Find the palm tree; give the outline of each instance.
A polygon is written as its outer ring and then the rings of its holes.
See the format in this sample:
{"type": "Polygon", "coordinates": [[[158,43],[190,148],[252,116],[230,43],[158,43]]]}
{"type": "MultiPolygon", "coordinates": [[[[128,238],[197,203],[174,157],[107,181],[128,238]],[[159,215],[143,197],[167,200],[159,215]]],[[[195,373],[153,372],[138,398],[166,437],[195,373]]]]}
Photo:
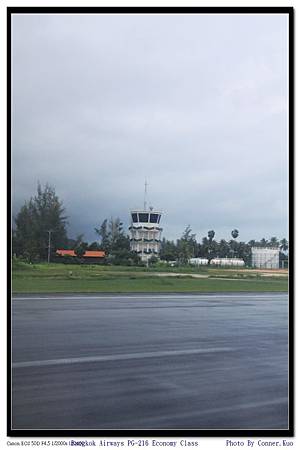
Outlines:
{"type": "Polygon", "coordinates": [[[233,230],[232,230],[231,234],[234,239],[236,239],[238,237],[239,233],[240,232],[236,229],[235,229],[233,230]]]}
{"type": "Polygon", "coordinates": [[[267,247],[268,245],[268,241],[264,238],[261,239],[259,245],[260,243],[260,247],[267,247]]]}
{"type": "Polygon", "coordinates": [[[278,239],[275,237],[271,237],[269,243],[271,247],[276,247],[276,249],[279,245],[278,239]]]}
{"type": "Polygon", "coordinates": [[[289,247],[288,245],[288,241],[284,238],[280,241],[280,250],[283,251],[287,251],[289,247]]]}
{"type": "MultiPolygon", "coordinates": [[[[237,244],[235,240],[232,240],[230,242],[231,252],[233,257],[234,257],[237,251],[237,244]]],[[[240,232],[236,229],[233,229],[231,232],[231,236],[235,239],[238,237],[239,233],[240,232]]]]}
{"type": "Polygon", "coordinates": [[[208,237],[210,241],[212,241],[215,235],[215,231],[214,230],[210,230],[209,232],[208,230],[208,237]]]}
{"type": "Polygon", "coordinates": [[[208,263],[209,265],[212,258],[213,260],[214,255],[213,248],[212,244],[214,236],[215,236],[215,231],[213,230],[209,230],[208,233],[209,242],[208,251],[208,263]]]}
{"type": "Polygon", "coordinates": [[[202,238],[202,242],[200,246],[199,251],[201,257],[208,258],[209,246],[209,241],[207,237],[203,237],[205,238],[202,238]]]}

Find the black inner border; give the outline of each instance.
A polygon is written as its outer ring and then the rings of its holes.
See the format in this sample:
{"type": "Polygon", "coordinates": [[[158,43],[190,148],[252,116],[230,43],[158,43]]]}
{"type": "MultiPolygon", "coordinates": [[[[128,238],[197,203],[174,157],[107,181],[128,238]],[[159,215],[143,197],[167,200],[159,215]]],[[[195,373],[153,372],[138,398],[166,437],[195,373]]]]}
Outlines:
{"type": "Polygon", "coordinates": [[[294,298],[294,181],[295,177],[294,168],[294,21],[294,7],[288,7],[147,7],[124,7],[112,6],[110,7],[7,7],[7,143],[7,237],[11,236],[12,219],[11,210],[11,102],[12,95],[11,86],[11,24],[13,14],[146,14],[265,14],[287,14],[289,23],[289,61],[288,65],[289,75],[289,122],[288,126],[289,134],[289,240],[290,244],[289,255],[289,428],[285,430],[238,430],[233,429],[227,430],[187,430],[107,430],[103,429],[95,430],[23,430],[13,429],[10,421],[12,409],[11,398],[11,305],[11,241],[7,238],[7,437],[95,437],[116,438],[135,437],[214,437],[294,437],[294,431],[294,298]]]}

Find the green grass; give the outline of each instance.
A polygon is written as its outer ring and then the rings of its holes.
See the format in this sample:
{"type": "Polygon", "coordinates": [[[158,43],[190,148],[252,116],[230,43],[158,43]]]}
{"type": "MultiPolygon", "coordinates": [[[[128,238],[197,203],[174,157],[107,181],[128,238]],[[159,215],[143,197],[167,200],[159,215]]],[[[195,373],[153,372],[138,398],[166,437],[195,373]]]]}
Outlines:
{"type": "Polygon", "coordinates": [[[201,292],[256,292],[261,291],[286,292],[288,288],[288,281],[287,277],[280,278],[262,277],[254,271],[243,273],[233,269],[199,268],[201,269],[191,268],[154,268],[148,269],[141,267],[70,265],[60,264],[37,264],[31,265],[14,261],[12,276],[12,289],[14,293],[81,292],[201,292]],[[188,276],[182,277],[177,276],[171,277],[158,277],[154,272],[197,273],[206,275],[210,278],[193,278],[188,276]]]}

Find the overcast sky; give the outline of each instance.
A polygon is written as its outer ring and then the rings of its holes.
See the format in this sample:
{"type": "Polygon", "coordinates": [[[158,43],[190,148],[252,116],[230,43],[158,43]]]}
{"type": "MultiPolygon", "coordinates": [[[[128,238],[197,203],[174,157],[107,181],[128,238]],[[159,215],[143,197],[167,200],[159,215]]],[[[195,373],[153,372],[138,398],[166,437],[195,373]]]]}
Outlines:
{"type": "Polygon", "coordinates": [[[36,193],[37,182],[48,183],[54,186],[67,211],[70,238],[84,232],[86,240],[94,241],[97,237],[93,230],[106,218],[119,216],[127,228],[130,209],[143,207],[145,177],[148,182],[148,203],[162,211],[163,236],[169,239],[178,238],[189,224],[199,240],[211,229],[215,230],[217,239],[229,239],[232,228],[239,228],[241,240],[287,236],[287,171],[288,149],[287,138],[288,18],[284,15],[25,15],[18,14],[13,16],[12,39],[13,61],[13,122],[12,139],[13,213],[17,213],[21,205],[36,193]]]}

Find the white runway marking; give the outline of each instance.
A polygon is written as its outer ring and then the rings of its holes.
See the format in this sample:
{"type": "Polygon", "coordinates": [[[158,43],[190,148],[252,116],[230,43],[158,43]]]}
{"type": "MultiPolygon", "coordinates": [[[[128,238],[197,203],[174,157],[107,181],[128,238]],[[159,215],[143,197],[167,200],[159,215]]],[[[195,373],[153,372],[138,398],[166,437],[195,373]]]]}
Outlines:
{"type": "Polygon", "coordinates": [[[235,350],[232,348],[224,347],[222,348],[194,349],[188,350],[163,351],[151,352],[143,352],[127,354],[107,355],[97,356],[93,356],[74,358],[65,358],[49,360],[32,361],[24,362],[16,362],[12,364],[12,368],[19,368],[38,367],[60,365],[74,364],[79,363],[102,362],[117,361],[135,359],[153,358],[160,357],[177,356],[197,354],[203,354],[221,352],[229,352],[235,350]]]}
{"type": "Polygon", "coordinates": [[[272,299],[288,295],[284,293],[266,294],[246,294],[242,293],[238,294],[232,294],[224,295],[223,293],[217,294],[212,294],[186,295],[182,294],[172,295],[157,295],[154,293],[147,295],[141,295],[137,294],[133,296],[126,295],[96,296],[66,296],[55,294],[52,296],[43,297],[39,296],[29,297],[22,297],[16,296],[11,298],[14,300],[78,300],[83,300],[81,299],[90,300],[96,299],[100,300],[104,300],[137,299],[135,300],[142,299],[199,299],[220,298],[224,299],[239,298],[252,298],[257,299],[261,298],[263,299],[270,298],[272,299]]]}

